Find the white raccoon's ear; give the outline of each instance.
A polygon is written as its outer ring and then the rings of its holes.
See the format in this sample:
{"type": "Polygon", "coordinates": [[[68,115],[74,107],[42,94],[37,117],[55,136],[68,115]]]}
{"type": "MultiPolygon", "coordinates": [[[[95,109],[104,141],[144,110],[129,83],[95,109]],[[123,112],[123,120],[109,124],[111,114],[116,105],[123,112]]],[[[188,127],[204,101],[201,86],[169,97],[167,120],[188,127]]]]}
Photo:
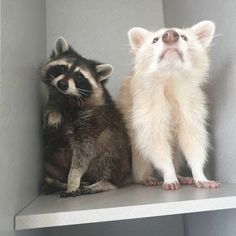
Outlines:
{"type": "Polygon", "coordinates": [[[59,55],[69,50],[69,45],[66,40],[66,39],[61,36],[57,38],[55,44],[55,51],[56,55],[59,55]]]}
{"type": "Polygon", "coordinates": [[[139,27],[134,27],[136,28],[132,28],[128,31],[128,35],[129,41],[131,46],[134,51],[140,48],[144,42],[145,40],[145,38],[148,34],[150,32],[144,29],[139,27]]]}
{"type": "Polygon", "coordinates": [[[215,32],[215,24],[211,21],[203,21],[195,25],[191,28],[203,46],[204,47],[208,47],[212,40],[215,32]]]}
{"type": "Polygon", "coordinates": [[[113,70],[113,66],[109,64],[101,64],[96,66],[96,71],[98,74],[99,80],[100,82],[106,79],[112,74],[113,70]]]}

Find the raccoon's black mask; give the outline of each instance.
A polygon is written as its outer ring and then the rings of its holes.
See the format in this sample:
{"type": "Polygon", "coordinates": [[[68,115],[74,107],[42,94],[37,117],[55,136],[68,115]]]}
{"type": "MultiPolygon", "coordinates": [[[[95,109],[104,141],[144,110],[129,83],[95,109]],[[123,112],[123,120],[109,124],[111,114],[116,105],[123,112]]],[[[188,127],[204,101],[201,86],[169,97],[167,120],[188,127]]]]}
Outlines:
{"type": "Polygon", "coordinates": [[[86,59],[72,49],[64,38],[60,37],[56,40],[55,48],[52,53],[50,59],[45,63],[43,65],[41,69],[43,80],[49,87],[54,87],[62,94],[66,95],[73,96],[78,99],[83,101],[91,96],[91,94],[102,86],[103,82],[111,75],[113,69],[110,64],[105,64],[101,63],[91,60],[86,59]]]}

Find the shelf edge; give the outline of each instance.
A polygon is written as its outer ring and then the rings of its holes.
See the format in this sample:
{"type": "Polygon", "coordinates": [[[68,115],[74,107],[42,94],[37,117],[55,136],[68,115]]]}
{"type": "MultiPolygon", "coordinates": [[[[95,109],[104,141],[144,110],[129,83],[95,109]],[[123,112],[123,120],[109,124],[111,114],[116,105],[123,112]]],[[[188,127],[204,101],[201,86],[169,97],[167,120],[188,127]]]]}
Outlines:
{"type": "Polygon", "coordinates": [[[191,213],[220,210],[231,209],[236,208],[236,196],[229,196],[231,197],[226,197],[184,201],[176,202],[159,203],[140,205],[99,209],[79,211],[75,211],[54,213],[49,213],[34,215],[17,215],[15,218],[15,230],[31,229],[51,227],[73,225],[91,223],[105,222],[123,220],[142,218],[162,216],[191,213]]]}

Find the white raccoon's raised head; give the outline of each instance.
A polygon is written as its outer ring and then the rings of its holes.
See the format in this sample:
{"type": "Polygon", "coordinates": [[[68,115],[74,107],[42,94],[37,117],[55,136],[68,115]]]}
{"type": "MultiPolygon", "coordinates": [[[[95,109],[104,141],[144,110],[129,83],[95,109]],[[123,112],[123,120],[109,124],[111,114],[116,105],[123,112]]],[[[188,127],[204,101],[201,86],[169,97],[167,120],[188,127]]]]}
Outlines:
{"type": "Polygon", "coordinates": [[[213,37],[215,30],[215,26],[213,22],[209,21],[203,21],[190,28],[185,29],[173,28],[168,28],[162,29],[156,32],[151,32],[141,28],[133,28],[128,32],[129,40],[135,56],[135,72],[137,73],[143,71],[146,73],[155,73],[160,76],[183,75],[191,73],[197,77],[204,77],[204,76],[208,69],[208,62],[207,49],[213,37]]]}
{"type": "Polygon", "coordinates": [[[74,97],[84,101],[85,99],[89,98],[93,95],[103,92],[102,87],[103,82],[111,75],[113,68],[110,64],[105,64],[90,60],[83,57],[71,48],[65,39],[60,36],[56,41],[54,50],[50,58],[43,65],[41,69],[43,80],[49,87],[53,87],[55,89],[60,93],[64,95],[74,96],[74,97]]]}

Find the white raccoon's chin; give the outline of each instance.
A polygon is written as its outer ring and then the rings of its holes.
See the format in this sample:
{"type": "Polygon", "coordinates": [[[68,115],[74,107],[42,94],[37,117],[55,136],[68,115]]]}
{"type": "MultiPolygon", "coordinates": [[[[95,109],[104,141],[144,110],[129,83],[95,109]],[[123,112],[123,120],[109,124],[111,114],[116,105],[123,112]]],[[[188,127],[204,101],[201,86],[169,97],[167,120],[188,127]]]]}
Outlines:
{"type": "Polygon", "coordinates": [[[180,60],[180,61],[184,62],[183,55],[183,53],[179,50],[175,48],[169,48],[171,49],[167,49],[163,51],[159,57],[159,62],[164,61],[162,60],[169,61],[172,63],[180,60]]]}
{"type": "Polygon", "coordinates": [[[164,58],[160,61],[157,62],[156,60],[152,62],[148,69],[147,71],[146,69],[146,73],[153,74],[157,74],[159,75],[164,73],[165,74],[176,73],[184,73],[190,69],[191,65],[191,64],[184,61],[178,57],[176,55],[176,57],[165,59],[164,58]]]}

